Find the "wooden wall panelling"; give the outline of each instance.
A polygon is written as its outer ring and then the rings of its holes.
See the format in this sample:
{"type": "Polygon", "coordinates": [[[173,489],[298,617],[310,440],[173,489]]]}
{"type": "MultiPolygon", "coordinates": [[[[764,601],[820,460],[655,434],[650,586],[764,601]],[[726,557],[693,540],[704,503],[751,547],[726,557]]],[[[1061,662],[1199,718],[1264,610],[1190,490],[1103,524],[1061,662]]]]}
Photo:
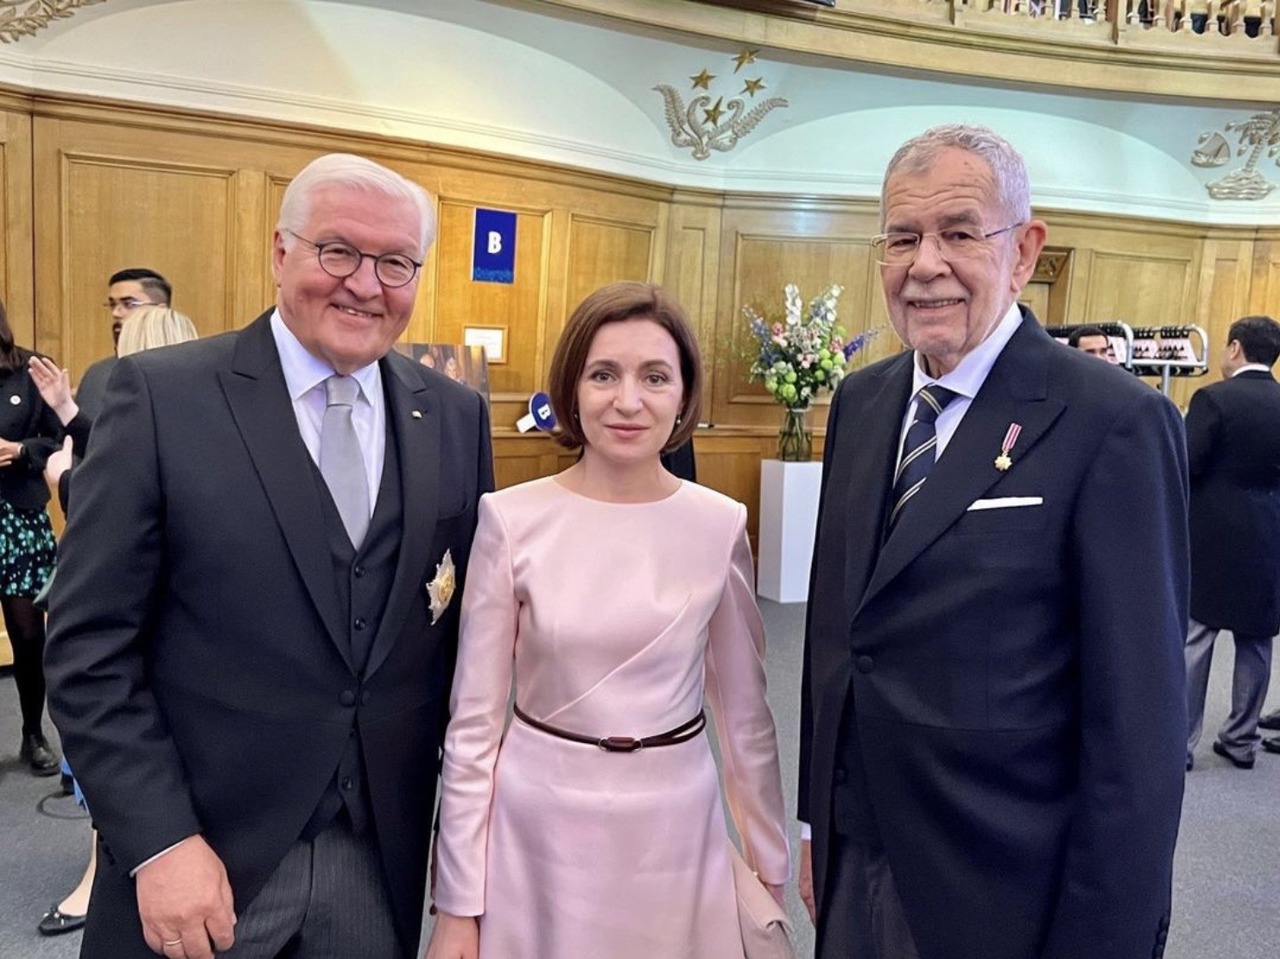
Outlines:
{"type": "Polygon", "coordinates": [[[643,223],[574,213],[570,215],[566,273],[567,284],[566,318],[587,295],[603,285],[622,280],[660,280],[661,268],[658,263],[657,223],[643,223]]]}
{"type": "MultiPolygon", "coordinates": [[[[778,201],[774,210],[726,211],[722,239],[720,302],[715,333],[717,353],[723,360],[717,364],[713,381],[711,418],[717,424],[749,425],[776,428],[782,418],[778,406],[758,384],[748,383],[751,350],[743,307],[754,303],[770,314],[781,314],[785,284],[796,284],[805,303],[834,282],[844,287],[838,314],[851,336],[866,328],[873,265],[867,240],[877,223],[872,215],[837,209],[817,215],[798,214],[778,201]]],[[[825,422],[825,408],[815,408],[813,417],[817,426],[825,422]]]]}
{"type": "Polygon", "coordinates": [[[1280,320],[1280,234],[1273,231],[1259,231],[1251,266],[1252,279],[1247,313],[1269,315],[1280,320]]]}
{"type": "Polygon", "coordinates": [[[4,231],[0,246],[0,279],[3,283],[2,297],[17,344],[39,349],[35,318],[35,293],[33,281],[33,225],[32,221],[33,191],[31,156],[31,117],[25,113],[3,112],[0,116],[0,216],[4,231]]]}
{"type": "Polygon", "coordinates": [[[490,365],[489,374],[491,395],[511,394],[525,397],[542,387],[540,376],[546,323],[545,306],[546,257],[551,215],[549,209],[516,209],[508,203],[501,207],[517,215],[514,283],[475,282],[472,278],[473,233],[476,202],[442,198],[440,202],[440,224],[435,276],[431,285],[436,303],[434,330],[410,329],[410,340],[446,343],[462,343],[464,326],[475,325],[505,327],[506,363],[490,365]]]}
{"type": "Polygon", "coordinates": [[[716,329],[717,279],[719,268],[720,209],[718,200],[708,202],[702,197],[677,198],[673,201],[668,227],[667,258],[663,284],[684,307],[697,334],[702,355],[704,398],[700,419],[706,422],[711,411],[711,390],[717,353],[716,329]]]}

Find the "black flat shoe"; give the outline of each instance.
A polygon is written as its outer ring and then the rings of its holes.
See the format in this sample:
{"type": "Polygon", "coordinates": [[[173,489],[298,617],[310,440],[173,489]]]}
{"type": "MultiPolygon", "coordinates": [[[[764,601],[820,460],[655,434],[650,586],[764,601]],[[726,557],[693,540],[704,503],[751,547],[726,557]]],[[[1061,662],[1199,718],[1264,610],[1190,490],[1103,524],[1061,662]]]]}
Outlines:
{"type": "Polygon", "coordinates": [[[1280,754],[1280,737],[1271,737],[1262,739],[1261,745],[1264,750],[1273,753],[1280,754]]]}
{"type": "Polygon", "coordinates": [[[1254,768],[1255,760],[1251,757],[1246,760],[1240,759],[1232,755],[1220,741],[1215,740],[1212,745],[1212,749],[1214,753],[1226,759],[1233,764],[1236,768],[1248,770],[1254,768]]]}
{"type": "Polygon", "coordinates": [[[1280,730],[1280,708],[1270,713],[1261,716],[1258,722],[1259,728],[1267,730],[1280,730]]]}
{"type": "Polygon", "coordinates": [[[34,775],[43,777],[55,775],[60,771],[61,761],[49,745],[42,732],[23,736],[19,754],[21,760],[28,763],[34,775]]]}
{"type": "Polygon", "coordinates": [[[75,931],[82,928],[86,921],[86,915],[68,915],[61,913],[57,904],[54,904],[48,913],[43,916],[38,925],[38,930],[42,935],[53,936],[75,931]]]}

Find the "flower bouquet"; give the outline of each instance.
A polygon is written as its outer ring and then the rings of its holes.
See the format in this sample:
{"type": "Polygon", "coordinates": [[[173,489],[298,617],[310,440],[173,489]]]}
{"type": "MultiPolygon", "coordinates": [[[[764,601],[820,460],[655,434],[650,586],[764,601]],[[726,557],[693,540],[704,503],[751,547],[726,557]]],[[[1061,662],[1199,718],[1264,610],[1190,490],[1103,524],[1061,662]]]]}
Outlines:
{"type": "Polygon", "coordinates": [[[812,436],[805,423],[804,416],[814,398],[836,387],[853,355],[864,347],[880,330],[875,328],[848,339],[845,328],[838,323],[836,305],[843,288],[834,284],[810,301],[806,311],[797,285],[789,284],[784,288],[785,308],[782,318],[769,317],[754,306],[744,307],[755,349],[749,377],[753,381],[761,381],[771,396],[786,408],[787,416],[779,436],[778,459],[802,462],[811,458],[812,436]]]}

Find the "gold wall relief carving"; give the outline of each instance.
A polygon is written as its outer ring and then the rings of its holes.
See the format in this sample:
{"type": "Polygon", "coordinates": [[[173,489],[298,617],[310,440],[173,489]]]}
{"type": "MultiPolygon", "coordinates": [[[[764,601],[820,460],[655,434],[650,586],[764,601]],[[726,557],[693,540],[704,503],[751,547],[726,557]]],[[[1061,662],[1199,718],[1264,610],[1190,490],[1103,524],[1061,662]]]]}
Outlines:
{"type": "Polygon", "coordinates": [[[32,36],[55,20],[70,17],[79,8],[103,2],[106,0],[0,0],[0,43],[15,43],[23,36],[32,36]]]}
{"type": "Polygon", "coordinates": [[[663,97],[665,118],[674,145],[681,148],[691,148],[693,157],[699,161],[709,158],[712,150],[727,152],[752,131],[773,110],[790,106],[784,97],[767,97],[758,101],[756,97],[768,87],[763,76],[738,75],[745,67],[755,67],[758,50],[745,48],[731,60],[736,65],[726,81],[731,90],[741,82],[742,88],[735,93],[725,94],[716,92],[712,83],[720,77],[704,66],[697,75],[690,75],[691,90],[705,90],[686,104],[679,91],[672,84],[660,83],[652,88],[663,97]]]}
{"type": "MultiPolygon", "coordinates": [[[[1258,171],[1257,167],[1264,154],[1280,163],[1280,108],[1226,124],[1225,134],[1235,133],[1239,143],[1236,156],[1247,156],[1243,167],[1214,182],[1205,185],[1213,199],[1256,200],[1266,197],[1275,186],[1258,171]]],[[[1231,158],[1231,147],[1227,137],[1221,132],[1210,131],[1200,135],[1198,147],[1191,157],[1192,164],[1201,167],[1215,167],[1223,165],[1231,158]]]]}

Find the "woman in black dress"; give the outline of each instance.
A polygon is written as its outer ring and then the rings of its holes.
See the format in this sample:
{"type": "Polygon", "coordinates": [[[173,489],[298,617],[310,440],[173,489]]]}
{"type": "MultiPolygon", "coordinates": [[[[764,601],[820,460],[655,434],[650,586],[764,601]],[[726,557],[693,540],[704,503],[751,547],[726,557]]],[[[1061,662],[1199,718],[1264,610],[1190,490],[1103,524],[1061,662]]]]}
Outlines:
{"type": "Polygon", "coordinates": [[[56,549],[47,509],[49,491],[42,474],[48,456],[58,447],[62,431],[55,414],[44,403],[27,370],[32,351],[16,346],[4,306],[0,302],[0,607],[14,657],[14,670],[22,716],[21,758],[37,776],[55,775],[59,769],[59,759],[45,738],[42,723],[45,700],[45,685],[42,662],[45,640],[44,616],[32,602],[52,571],[56,549]]]}

